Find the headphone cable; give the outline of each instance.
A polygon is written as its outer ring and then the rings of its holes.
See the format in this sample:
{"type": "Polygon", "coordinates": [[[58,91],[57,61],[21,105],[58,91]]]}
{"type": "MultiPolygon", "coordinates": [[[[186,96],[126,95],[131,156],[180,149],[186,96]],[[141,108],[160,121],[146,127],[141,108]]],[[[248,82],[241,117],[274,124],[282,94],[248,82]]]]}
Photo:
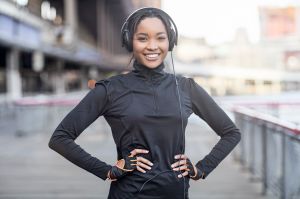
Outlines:
{"type": "MultiPolygon", "coordinates": [[[[183,145],[182,144],[181,154],[184,154],[185,142],[184,130],[183,125],[182,109],[181,102],[181,98],[180,98],[178,82],[176,76],[174,65],[172,50],[171,52],[171,56],[173,72],[174,77],[176,86],[177,93],[179,105],[181,121],[181,129],[183,145]]],[[[155,178],[163,173],[172,172],[176,175],[174,170],[165,170],[163,171],[162,171],[150,178],[146,181],[143,184],[139,190],[138,193],[140,193],[143,189],[146,184],[155,178]]],[[[185,182],[185,178],[182,174],[184,173],[180,170],[180,173],[183,179],[184,183],[183,189],[183,193],[184,197],[183,198],[185,199],[185,188],[186,190],[185,182]]],[[[177,144],[176,151],[179,145],[180,147],[180,139],[179,142],[177,144]]]]}
{"type": "MultiPolygon", "coordinates": [[[[185,140],[183,124],[183,119],[182,112],[181,99],[179,91],[178,81],[177,80],[174,66],[173,55],[172,51],[171,50],[171,56],[173,71],[175,81],[176,85],[176,87],[178,98],[180,112],[181,122],[181,127],[182,139],[182,143],[181,154],[184,154],[185,144],[185,140]]],[[[185,183],[185,178],[182,174],[182,173],[181,169],[180,172],[184,182],[184,188],[183,193],[184,197],[183,198],[185,199],[185,188],[186,190],[185,183]]],[[[177,149],[180,142],[180,139],[179,141],[176,148],[177,149]]]]}

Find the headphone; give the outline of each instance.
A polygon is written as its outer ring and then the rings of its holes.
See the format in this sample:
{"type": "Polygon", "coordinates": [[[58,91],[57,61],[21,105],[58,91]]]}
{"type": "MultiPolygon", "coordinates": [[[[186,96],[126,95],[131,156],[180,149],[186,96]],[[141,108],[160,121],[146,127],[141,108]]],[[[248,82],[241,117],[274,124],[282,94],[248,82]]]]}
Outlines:
{"type": "Polygon", "coordinates": [[[163,22],[166,27],[169,41],[169,51],[172,51],[175,45],[177,45],[178,35],[177,27],[172,19],[167,13],[160,9],[151,7],[144,7],[139,9],[138,9],[128,16],[121,28],[121,37],[122,47],[124,47],[130,52],[134,51],[133,50],[132,39],[134,33],[131,31],[135,31],[128,25],[132,26],[133,19],[137,21],[136,22],[140,21],[142,17],[157,17],[163,22]]]}

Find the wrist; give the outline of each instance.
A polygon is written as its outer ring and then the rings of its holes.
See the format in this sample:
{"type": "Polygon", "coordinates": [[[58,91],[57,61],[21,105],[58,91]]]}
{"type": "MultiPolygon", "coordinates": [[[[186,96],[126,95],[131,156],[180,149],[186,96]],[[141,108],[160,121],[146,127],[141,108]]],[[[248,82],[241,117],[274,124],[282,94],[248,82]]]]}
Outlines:
{"type": "Polygon", "coordinates": [[[194,176],[190,176],[190,178],[196,181],[200,179],[204,179],[204,172],[200,169],[193,165],[194,171],[195,171],[195,175],[194,176]]]}
{"type": "Polygon", "coordinates": [[[117,180],[112,174],[112,169],[108,171],[107,175],[107,179],[109,179],[111,181],[116,181],[117,180]]]}

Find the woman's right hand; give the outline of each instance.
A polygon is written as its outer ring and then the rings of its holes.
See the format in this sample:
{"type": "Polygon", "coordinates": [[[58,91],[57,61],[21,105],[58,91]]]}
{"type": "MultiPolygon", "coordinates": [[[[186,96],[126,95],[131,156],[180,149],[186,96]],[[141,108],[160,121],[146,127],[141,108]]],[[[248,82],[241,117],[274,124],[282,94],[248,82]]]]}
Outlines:
{"type": "Polygon", "coordinates": [[[130,156],[131,156],[136,158],[136,161],[135,165],[137,170],[143,173],[146,173],[146,170],[151,170],[151,168],[153,165],[153,163],[145,158],[137,155],[140,154],[145,154],[149,153],[149,151],[144,149],[135,149],[130,152],[130,156]]]}
{"type": "Polygon", "coordinates": [[[108,172],[107,177],[111,180],[116,180],[124,176],[126,173],[134,171],[135,169],[143,173],[146,173],[146,170],[150,170],[153,165],[153,163],[145,158],[138,155],[141,154],[145,154],[149,153],[149,151],[144,149],[135,149],[131,151],[129,155],[124,158],[117,161],[116,165],[112,167],[112,169],[108,172]]]}

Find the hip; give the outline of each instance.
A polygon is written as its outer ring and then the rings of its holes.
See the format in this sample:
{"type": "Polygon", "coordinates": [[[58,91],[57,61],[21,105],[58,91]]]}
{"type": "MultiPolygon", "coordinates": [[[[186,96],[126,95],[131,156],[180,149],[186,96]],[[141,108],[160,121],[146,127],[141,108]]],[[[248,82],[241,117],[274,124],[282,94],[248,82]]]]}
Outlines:
{"type": "Polygon", "coordinates": [[[184,198],[188,199],[189,178],[177,178],[178,172],[174,172],[170,170],[163,171],[154,171],[144,174],[140,172],[134,172],[130,174],[125,176],[117,181],[112,181],[111,185],[108,199],[121,199],[129,198],[148,199],[166,199],[170,198],[175,199],[180,199],[184,198]]]}

